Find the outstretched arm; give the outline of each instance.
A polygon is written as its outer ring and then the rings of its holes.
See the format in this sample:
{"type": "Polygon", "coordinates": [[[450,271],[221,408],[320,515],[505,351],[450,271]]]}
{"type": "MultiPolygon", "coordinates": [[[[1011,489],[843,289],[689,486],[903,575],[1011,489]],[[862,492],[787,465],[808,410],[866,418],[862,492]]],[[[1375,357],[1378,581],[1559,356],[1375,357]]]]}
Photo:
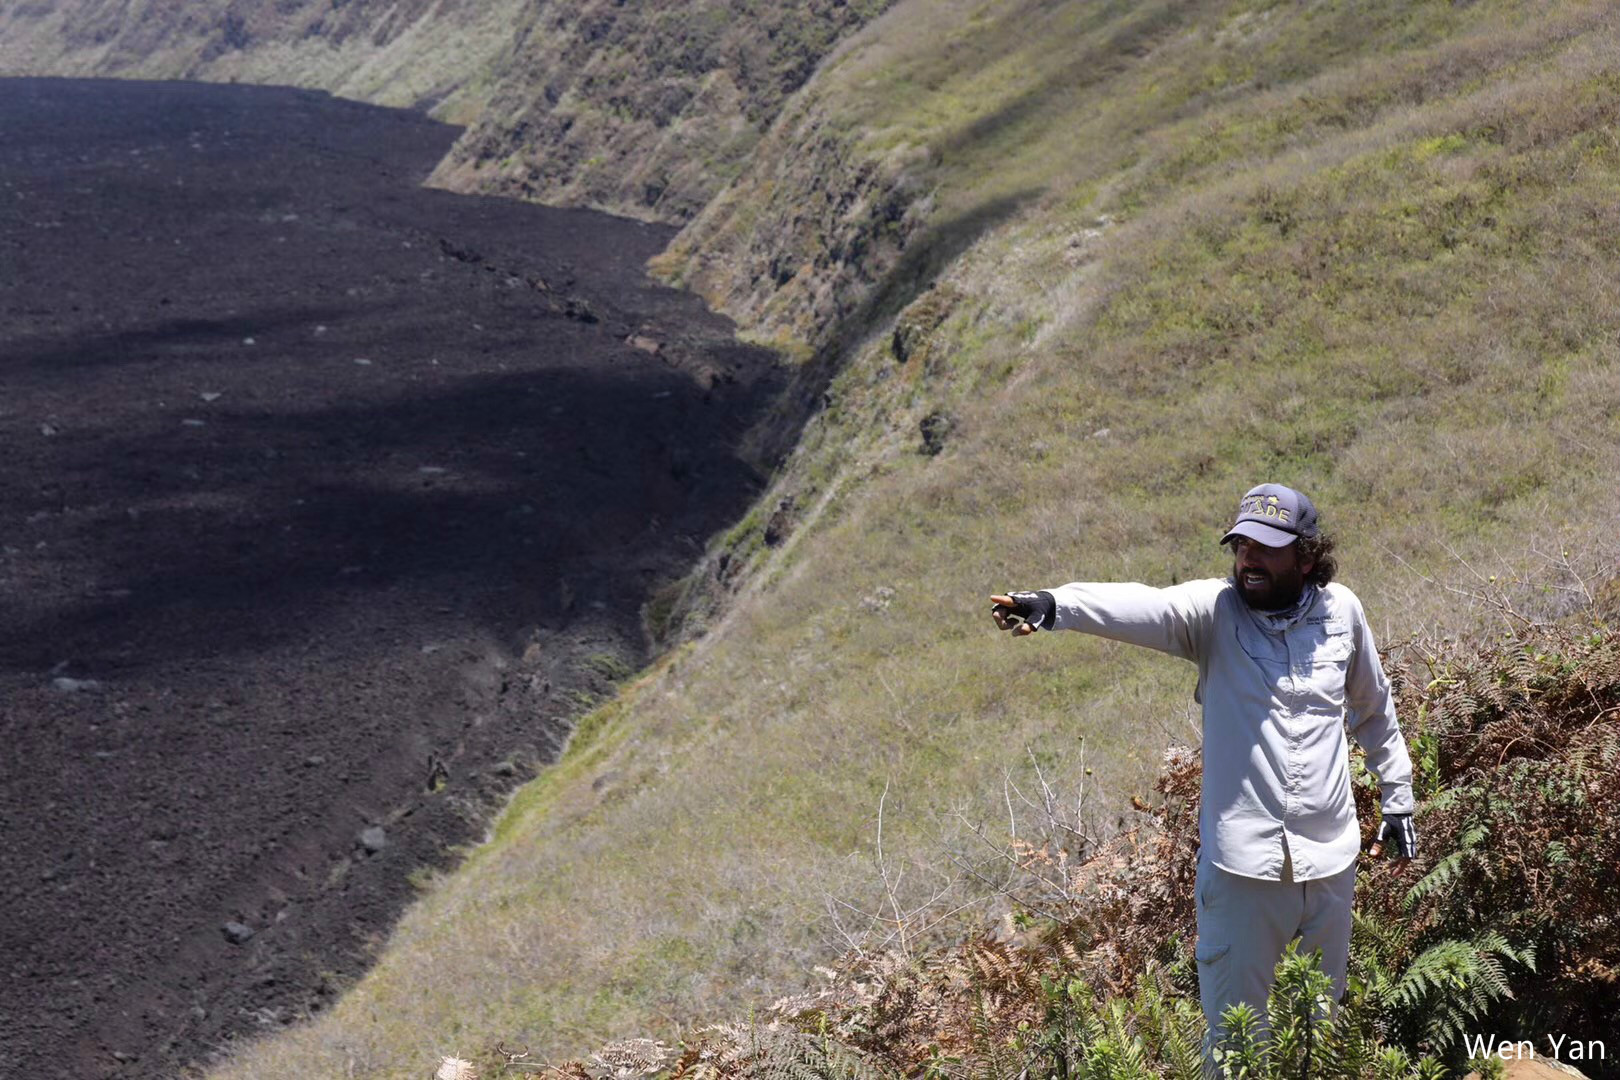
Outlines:
{"type": "Polygon", "coordinates": [[[1209,579],[1159,589],[1136,583],[1073,583],[1037,593],[1011,593],[992,596],[992,603],[1024,617],[1022,623],[1007,619],[1006,612],[994,611],[998,626],[1026,635],[1038,629],[1072,629],[1157,650],[1194,661],[1202,654],[1212,626],[1216,599],[1226,583],[1209,579]]]}

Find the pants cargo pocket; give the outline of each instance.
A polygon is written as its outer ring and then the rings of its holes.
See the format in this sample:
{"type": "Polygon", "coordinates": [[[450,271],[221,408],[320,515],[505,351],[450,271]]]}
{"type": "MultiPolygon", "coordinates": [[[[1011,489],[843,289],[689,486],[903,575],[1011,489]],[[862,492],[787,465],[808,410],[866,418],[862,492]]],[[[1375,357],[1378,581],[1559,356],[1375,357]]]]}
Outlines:
{"type": "Polygon", "coordinates": [[[1207,1022],[1209,1033],[1205,1043],[1206,1053],[1225,1032],[1218,1030],[1221,1013],[1230,1001],[1230,982],[1228,956],[1231,946],[1225,943],[1218,944],[1199,941],[1194,949],[1199,983],[1200,1003],[1207,1022]]]}

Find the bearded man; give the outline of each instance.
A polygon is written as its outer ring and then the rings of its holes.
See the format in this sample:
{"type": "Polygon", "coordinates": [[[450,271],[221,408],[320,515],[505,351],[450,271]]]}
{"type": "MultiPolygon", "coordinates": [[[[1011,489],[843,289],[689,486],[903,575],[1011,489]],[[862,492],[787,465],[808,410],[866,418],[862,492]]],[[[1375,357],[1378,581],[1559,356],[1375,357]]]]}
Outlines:
{"type": "Polygon", "coordinates": [[[1202,1008],[1208,1024],[1206,1066],[1211,1068],[1224,1010],[1245,1001],[1263,1017],[1274,970],[1288,942],[1298,937],[1303,954],[1318,949],[1336,1001],[1344,994],[1360,833],[1351,791],[1346,730],[1366,752],[1367,763],[1380,782],[1382,818],[1377,836],[1405,859],[1416,855],[1410,758],[1396,718],[1394,700],[1360,601],[1349,589],[1335,582],[1334,540],[1319,528],[1317,509],[1305,495],[1285,486],[1264,483],[1243,495],[1232,527],[1221,540],[1234,556],[1231,576],[1156,588],[1136,583],[1073,583],[1048,590],[1010,592],[991,596],[996,626],[1022,637],[1044,630],[1070,629],[1159,650],[1198,664],[1196,699],[1203,707],[1203,768],[1195,897],[1197,924],[1196,958],[1202,1008]]]}

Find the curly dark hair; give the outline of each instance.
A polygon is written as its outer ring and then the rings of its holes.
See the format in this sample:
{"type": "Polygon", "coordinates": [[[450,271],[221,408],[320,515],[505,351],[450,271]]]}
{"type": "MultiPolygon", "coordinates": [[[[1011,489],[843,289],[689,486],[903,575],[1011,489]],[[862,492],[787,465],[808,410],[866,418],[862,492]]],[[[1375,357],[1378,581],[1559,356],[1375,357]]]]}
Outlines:
{"type": "MultiPolygon", "coordinates": [[[[1306,581],[1320,587],[1332,581],[1337,571],[1337,561],[1333,554],[1336,545],[1335,540],[1329,533],[1319,531],[1315,537],[1302,537],[1294,542],[1300,560],[1314,562],[1312,572],[1304,577],[1306,581]]],[[[1235,537],[1224,542],[1224,547],[1235,552],[1235,537]]]]}
{"type": "Polygon", "coordinates": [[[1333,580],[1337,570],[1337,562],[1333,554],[1336,540],[1329,534],[1320,530],[1317,535],[1309,538],[1302,537],[1295,542],[1300,559],[1314,561],[1313,569],[1306,577],[1307,581],[1318,586],[1324,586],[1333,580]]]}

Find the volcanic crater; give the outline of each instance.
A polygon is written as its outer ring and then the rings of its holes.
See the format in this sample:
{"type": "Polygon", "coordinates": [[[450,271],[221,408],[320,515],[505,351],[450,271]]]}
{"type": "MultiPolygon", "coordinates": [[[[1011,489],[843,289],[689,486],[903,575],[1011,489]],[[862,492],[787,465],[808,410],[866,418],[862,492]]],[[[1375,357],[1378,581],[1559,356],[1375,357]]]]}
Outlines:
{"type": "Polygon", "coordinates": [[[457,195],[420,186],[458,132],[424,117],[292,89],[202,84],[0,79],[0,665],[0,891],[0,1036],[13,1069],[35,1076],[171,1076],[244,1038],[322,1010],[366,968],[424,872],[447,866],[480,836],[507,792],[558,754],[574,716],[649,655],[641,611],[652,592],[685,574],[712,534],[740,516],[763,482],[737,448],[782,386],[777,357],[735,341],[730,324],[642,271],[673,230],[588,212],[457,195]]]}

